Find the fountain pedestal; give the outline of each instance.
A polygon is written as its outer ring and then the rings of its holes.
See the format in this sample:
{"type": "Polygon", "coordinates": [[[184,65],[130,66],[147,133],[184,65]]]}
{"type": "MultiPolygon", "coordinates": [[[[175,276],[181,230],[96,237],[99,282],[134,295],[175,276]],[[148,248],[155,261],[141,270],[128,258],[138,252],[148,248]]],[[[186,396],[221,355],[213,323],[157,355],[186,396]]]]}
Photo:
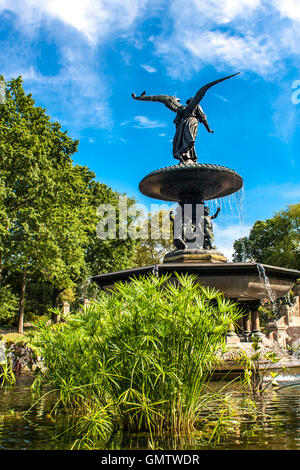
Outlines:
{"type": "Polygon", "coordinates": [[[184,238],[176,246],[176,250],[165,255],[163,263],[222,263],[227,262],[227,258],[220,252],[212,247],[211,242],[207,242],[205,219],[210,219],[216,217],[219,211],[213,216],[205,217],[204,206],[204,201],[224,197],[236,192],[243,186],[243,179],[233,170],[219,165],[195,163],[185,164],[179,164],[153,171],[142,179],[139,185],[140,192],[149,197],[166,201],[178,201],[180,212],[180,228],[174,236],[175,242],[178,236],[184,238]],[[183,236],[183,225],[193,227],[192,234],[197,234],[195,243],[183,236]],[[198,237],[202,231],[202,238],[200,242],[198,237]]]}
{"type": "Polygon", "coordinates": [[[253,302],[248,302],[251,313],[252,334],[253,338],[254,337],[262,338],[263,335],[260,328],[259,312],[258,309],[260,305],[260,301],[251,301],[253,302]]]}
{"type": "Polygon", "coordinates": [[[241,340],[240,339],[238,335],[236,334],[234,325],[232,323],[229,327],[226,337],[226,343],[229,344],[233,344],[240,343],[241,340]]]}
{"type": "Polygon", "coordinates": [[[179,250],[172,252],[166,254],[163,260],[163,263],[172,263],[176,262],[189,263],[222,263],[227,262],[227,259],[222,253],[215,249],[209,250],[201,249],[203,250],[191,250],[188,249],[184,250],[179,250]]]}
{"type": "Polygon", "coordinates": [[[242,319],[243,325],[243,332],[242,332],[245,343],[250,341],[251,330],[250,321],[250,316],[248,311],[243,317],[242,319]]]}

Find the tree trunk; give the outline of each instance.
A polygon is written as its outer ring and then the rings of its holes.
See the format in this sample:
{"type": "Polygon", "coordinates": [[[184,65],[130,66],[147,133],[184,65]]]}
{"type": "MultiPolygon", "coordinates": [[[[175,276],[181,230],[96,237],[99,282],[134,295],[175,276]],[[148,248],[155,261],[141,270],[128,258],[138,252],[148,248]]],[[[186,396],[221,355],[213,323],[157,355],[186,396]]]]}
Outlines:
{"type": "Polygon", "coordinates": [[[3,262],[3,256],[1,251],[0,258],[0,288],[2,284],[2,278],[3,262]]]}
{"type": "MultiPolygon", "coordinates": [[[[58,306],[58,299],[60,292],[60,290],[55,287],[53,287],[52,296],[52,304],[53,308],[57,308],[58,306]]],[[[57,323],[58,319],[58,315],[56,313],[52,312],[52,316],[51,317],[52,323],[57,323]]]]}
{"type": "Polygon", "coordinates": [[[23,334],[24,330],[23,331],[24,319],[24,309],[25,297],[26,279],[27,271],[27,267],[24,267],[23,272],[21,286],[20,294],[19,311],[19,317],[18,332],[19,334],[23,334]]]}

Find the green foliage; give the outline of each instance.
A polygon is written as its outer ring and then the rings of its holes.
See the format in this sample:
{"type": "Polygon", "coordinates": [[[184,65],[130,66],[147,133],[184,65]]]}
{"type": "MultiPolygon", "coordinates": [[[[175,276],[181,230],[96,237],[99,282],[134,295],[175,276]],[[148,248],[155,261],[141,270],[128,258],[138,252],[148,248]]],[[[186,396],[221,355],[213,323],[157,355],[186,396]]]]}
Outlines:
{"type": "Polygon", "coordinates": [[[203,389],[218,361],[217,352],[225,346],[225,336],[229,326],[239,318],[240,314],[236,304],[225,300],[222,294],[196,284],[194,276],[176,276],[176,281],[170,282],[167,275],[160,278],[152,276],[139,280],[134,280],[129,284],[118,283],[110,294],[102,293],[99,299],[89,309],[79,312],[66,323],[50,328],[41,323],[37,330],[37,336],[31,340],[45,360],[44,380],[60,393],[59,402],[71,409],[85,411],[79,442],[90,445],[89,439],[107,435],[117,427],[133,432],[146,431],[151,435],[165,433],[177,434],[193,432],[199,423],[200,412],[207,405],[208,399],[203,389]],[[86,429],[90,421],[92,429],[86,429]]]}
{"type": "Polygon", "coordinates": [[[242,359],[244,367],[244,377],[242,383],[244,390],[248,390],[254,396],[261,396],[274,379],[279,373],[270,371],[271,366],[281,360],[274,351],[263,351],[259,337],[254,337],[251,344],[253,352],[251,356],[244,355],[242,359]]]}
{"type": "Polygon", "coordinates": [[[6,101],[0,110],[0,179],[5,190],[2,195],[2,203],[6,210],[5,225],[2,230],[1,257],[2,271],[20,273],[20,307],[19,315],[22,320],[20,326],[22,331],[25,288],[29,276],[42,276],[55,285],[59,282],[69,283],[71,269],[77,275],[84,257],[80,255],[79,243],[84,235],[80,225],[74,216],[81,217],[84,224],[87,211],[80,206],[80,198],[75,199],[79,206],[72,211],[71,232],[77,228],[76,236],[70,237],[68,245],[66,241],[66,226],[64,217],[74,201],[68,182],[76,173],[72,165],[71,156],[77,149],[78,141],[73,141],[61,128],[57,122],[51,122],[44,109],[36,105],[30,94],[26,95],[22,87],[22,81],[20,77],[6,83],[6,101]],[[76,259],[66,256],[71,251],[76,259]],[[63,241],[67,246],[62,250],[63,241]],[[67,185],[62,184],[66,180],[67,185]]]}
{"type": "Polygon", "coordinates": [[[147,239],[142,240],[137,244],[134,262],[136,266],[144,266],[162,263],[164,255],[174,249],[173,244],[172,226],[170,222],[169,211],[161,210],[155,213],[149,214],[145,222],[147,229],[149,235],[147,239]],[[153,223],[157,221],[157,225],[153,223]]]}
{"type": "MultiPolygon", "coordinates": [[[[98,184],[93,187],[91,202],[97,210],[100,204],[109,204],[114,207],[116,214],[116,238],[112,239],[101,239],[96,236],[96,227],[92,234],[86,247],[86,261],[89,275],[91,275],[127,269],[134,265],[134,258],[137,241],[130,238],[120,239],[118,237],[120,223],[119,204],[119,200],[120,196],[124,196],[103,185],[98,184]]],[[[134,198],[127,198],[128,210],[135,202],[134,198]]],[[[136,219],[128,214],[127,219],[128,225],[136,219]]],[[[95,220],[98,222],[99,218],[95,220]]]]}
{"type": "Polygon", "coordinates": [[[290,346],[288,344],[287,348],[292,356],[298,359],[300,358],[300,344],[297,340],[294,345],[290,346]]]}
{"type": "Polygon", "coordinates": [[[13,371],[10,361],[7,360],[6,362],[2,362],[0,365],[0,388],[7,385],[15,385],[16,381],[16,377],[13,371]]]}
{"type": "Polygon", "coordinates": [[[7,286],[0,287],[0,325],[5,325],[10,324],[16,319],[18,306],[18,299],[16,295],[12,292],[9,285],[5,285],[7,286]]]}
{"type": "Polygon", "coordinates": [[[25,341],[20,342],[6,341],[6,355],[9,361],[12,370],[15,375],[19,375],[24,368],[28,368],[32,370],[36,363],[37,363],[37,359],[35,351],[30,347],[28,345],[25,341]]]}
{"type": "Polygon", "coordinates": [[[6,82],[6,101],[0,108],[0,277],[3,285],[11,284],[13,292],[20,297],[19,314],[21,332],[25,309],[44,314],[50,305],[57,306],[59,295],[65,290],[72,289],[76,291],[85,278],[93,274],[126,267],[131,260],[134,246],[131,240],[102,242],[96,238],[96,227],[98,222],[97,207],[104,202],[117,205],[119,195],[106,186],[95,181],[95,174],[86,167],[73,164],[72,157],[78,146],[78,142],[67,135],[58,122],[52,122],[45,109],[36,105],[31,95],[26,95],[20,77],[6,82]],[[31,303],[26,306],[26,291],[31,303]]]}
{"type": "Polygon", "coordinates": [[[293,305],[292,293],[288,293],[290,295],[283,298],[276,299],[273,303],[269,302],[264,303],[259,307],[259,311],[260,325],[263,330],[269,322],[277,320],[287,314],[289,307],[293,305]]]}
{"type": "Polygon", "coordinates": [[[283,210],[276,213],[272,218],[265,221],[256,221],[250,232],[249,237],[245,237],[235,241],[234,246],[235,251],[234,256],[234,261],[245,261],[254,260],[259,263],[274,265],[280,264],[280,266],[293,269],[300,269],[300,204],[289,205],[288,210],[283,210]]]}

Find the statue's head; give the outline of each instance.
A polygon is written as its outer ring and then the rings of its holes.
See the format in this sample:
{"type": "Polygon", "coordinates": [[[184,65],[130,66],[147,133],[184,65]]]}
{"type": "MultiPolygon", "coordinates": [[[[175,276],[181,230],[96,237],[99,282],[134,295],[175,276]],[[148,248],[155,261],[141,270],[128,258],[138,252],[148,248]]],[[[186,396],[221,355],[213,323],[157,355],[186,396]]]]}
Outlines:
{"type": "Polygon", "coordinates": [[[204,209],[204,215],[208,215],[210,212],[210,211],[209,207],[205,206],[204,209]]]}

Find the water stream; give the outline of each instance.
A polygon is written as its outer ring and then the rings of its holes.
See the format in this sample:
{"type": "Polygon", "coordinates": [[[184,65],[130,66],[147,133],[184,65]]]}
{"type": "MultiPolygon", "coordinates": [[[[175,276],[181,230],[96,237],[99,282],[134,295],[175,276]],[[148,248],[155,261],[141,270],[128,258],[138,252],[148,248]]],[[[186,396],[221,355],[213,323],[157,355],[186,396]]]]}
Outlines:
{"type": "Polygon", "coordinates": [[[270,300],[272,312],[275,314],[276,312],[276,307],[275,303],[276,299],[276,295],[274,291],[272,289],[269,280],[268,276],[267,276],[263,265],[258,263],[257,266],[258,271],[261,283],[265,290],[268,298],[270,300]]]}

